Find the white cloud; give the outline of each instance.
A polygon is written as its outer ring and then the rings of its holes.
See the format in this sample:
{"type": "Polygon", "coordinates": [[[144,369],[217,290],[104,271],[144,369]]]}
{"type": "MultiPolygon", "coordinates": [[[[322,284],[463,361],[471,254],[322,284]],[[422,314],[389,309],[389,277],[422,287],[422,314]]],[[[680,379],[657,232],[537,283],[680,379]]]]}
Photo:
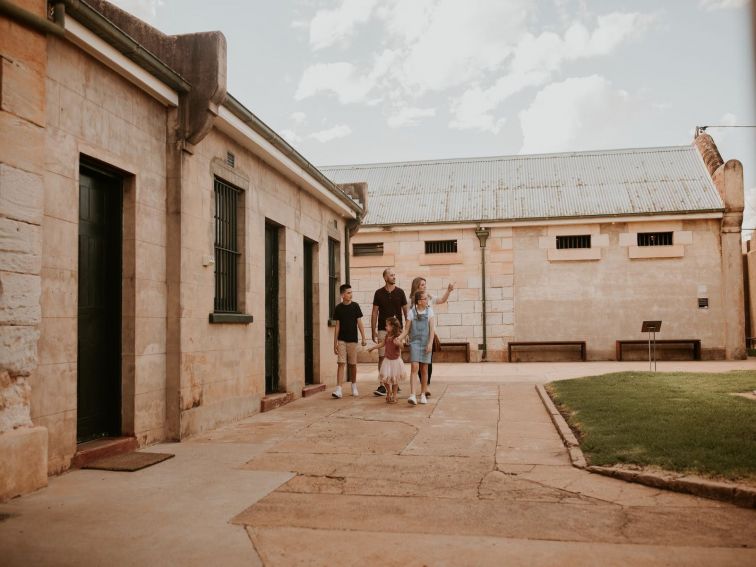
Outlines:
{"type": "Polygon", "coordinates": [[[593,75],[588,77],[572,78],[549,84],[536,95],[529,107],[519,113],[523,136],[522,153],[538,153],[623,147],[642,147],[646,138],[646,129],[653,128],[654,114],[660,112],[653,106],[635,98],[625,91],[616,88],[604,77],[593,75]]]}
{"type": "Polygon", "coordinates": [[[346,42],[352,35],[357,24],[364,23],[369,19],[377,0],[343,0],[337,8],[330,10],[319,10],[312,19],[309,26],[309,33],[310,45],[316,50],[324,48],[340,42],[346,42]]]}
{"type": "Polygon", "coordinates": [[[293,144],[302,141],[302,137],[298,135],[295,131],[288,129],[284,129],[279,131],[280,135],[287,141],[293,144]]]}
{"type": "Polygon", "coordinates": [[[339,62],[337,63],[322,63],[313,65],[307,68],[303,74],[295,94],[295,100],[301,100],[321,92],[332,92],[342,104],[365,101],[375,82],[367,76],[358,76],[355,66],[347,62],[339,62]]]}
{"type": "Polygon", "coordinates": [[[450,122],[450,127],[457,129],[476,129],[498,133],[506,121],[504,118],[497,119],[493,113],[497,106],[510,96],[528,87],[542,84],[548,80],[549,73],[533,72],[510,74],[500,78],[492,87],[485,89],[476,86],[464,92],[460,97],[453,99],[450,107],[454,117],[450,122]]]}
{"type": "MultiPolygon", "coordinates": [[[[533,8],[532,3],[526,0],[512,0],[508,2],[491,2],[487,0],[469,0],[463,3],[456,0],[440,0],[435,6],[421,33],[413,29],[416,40],[405,45],[407,54],[398,79],[405,89],[417,95],[429,91],[439,91],[468,82],[483,73],[497,68],[509,57],[524,28],[527,17],[533,8]]],[[[387,25],[389,30],[397,30],[398,24],[390,20],[387,25]]]]}
{"type": "Polygon", "coordinates": [[[750,0],[700,0],[699,7],[705,10],[710,11],[728,9],[735,8],[739,8],[747,5],[750,0]]]}
{"type": "Polygon", "coordinates": [[[312,133],[308,137],[323,143],[325,143],[335,139],[346,137],[352,133],[351,128],[347,125],[341,124],[343,125],[337,125],[331,128],[324,130],[312,133]]]}
{"type": "Polygon", "coordinates": [[[298,111],[291,114],[290,113],[290,118],[294,123],[299,124],[303,123],[306,119],[306,114],[298,111]]]}
{"type": "Polygon", "coordinates": [[[436,108],[403,107],[389,117],[388,122],[389,127],[393,128],[397,128],[416,124],[420,118],[431,117],[436,115],[436,108]]]}
{"type": "Polygon", "coordinates": [[[590,31],[581,23],[573,23],[566,31],[563,38],[552,32],[545,32],[537,36],[525,34],[516,47],[510,72],[501,77],[490,87],[485,89],[475,86],[452,100],[451,110],[454,116],[449,125],[456,129],[474,129],[498,133],[506,119],[494,117],[494,110],[509,97],[526,88],[545,84],[560,67],[566,61],[609,54],[626,40],[643,32],[651,21],[651,17],[635,13],[613,13],[597,18],[596,28],[590,31]]]}
{"type": "Polygon", "coordinates": [[[163,0],[108,0],[113,4],[147,22],[154,22],[157,13],[157,9],[164,4],[163,0]]]}

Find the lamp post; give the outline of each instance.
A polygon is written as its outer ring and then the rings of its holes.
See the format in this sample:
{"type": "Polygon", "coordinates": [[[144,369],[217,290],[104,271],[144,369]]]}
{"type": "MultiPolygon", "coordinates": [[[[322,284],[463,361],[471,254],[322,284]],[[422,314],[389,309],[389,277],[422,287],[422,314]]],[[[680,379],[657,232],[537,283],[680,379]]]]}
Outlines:
{"type": "Polygon", "coordinates": [[[482,325],[483,333],[482,356],[482,360],[487,360],[487,333],[486,310],[486,284],[485,261],[485,252],[486,242],[491,232],[486,228],[480,226],[476,229],[475,233],[479,241],[481,252],[481,270],[482,280],[481,284],[482,294],[482,325]]]}

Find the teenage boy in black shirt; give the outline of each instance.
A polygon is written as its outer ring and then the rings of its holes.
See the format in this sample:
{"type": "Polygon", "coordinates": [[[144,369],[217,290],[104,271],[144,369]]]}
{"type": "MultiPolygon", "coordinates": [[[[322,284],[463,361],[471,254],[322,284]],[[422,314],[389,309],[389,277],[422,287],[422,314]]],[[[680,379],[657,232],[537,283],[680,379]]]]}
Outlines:
{"type": "Polygon", "coordinates": [[[351,384],[352,396],[358,396],[358,391],[356,386],[358,329],[362,340],[362,347],[366,346],[365,332],[362,320],[363,314],[358,303],[352,301],[352,290],[350,284],[344,284],[339,287],[342,300],[334,309],[333,318],[336,322],[334,333],[334,352],[337,356],[337,388],[331,393],[333,397],[338,399],[342,398],[341,386],[344,380],[345,365],[348,367],[348,380],[351,384]]]}

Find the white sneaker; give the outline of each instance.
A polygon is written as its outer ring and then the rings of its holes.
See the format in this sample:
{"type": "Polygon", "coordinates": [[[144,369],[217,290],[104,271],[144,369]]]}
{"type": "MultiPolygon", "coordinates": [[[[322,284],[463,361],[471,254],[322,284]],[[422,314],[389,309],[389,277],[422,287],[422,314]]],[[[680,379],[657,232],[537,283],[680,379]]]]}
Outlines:
{"type": "Polygon", "coordinates": [[[420,400],[419,403],[422,404],[427,404],[427,399],[425,394],[421,394],[420,400]]]}
{"type": "Polygon", "coordinates": [[[357,397],[359,394],[356,384],[353,383],[351,387],[353,397],[357,397]]]}
{"type": "Polygon", "coordinates": [[[412,405],[417,405],[417,402],[416,397],[413,393],[412,395],[410,395],[408,399],[408,403],[412,405]]]}
{"type": "Polygon", "coordinates": [[[341,399],[342,397],[342,392],[341,387],[337,387],[332,393],[332,397],[337,399],[341,399]]]}

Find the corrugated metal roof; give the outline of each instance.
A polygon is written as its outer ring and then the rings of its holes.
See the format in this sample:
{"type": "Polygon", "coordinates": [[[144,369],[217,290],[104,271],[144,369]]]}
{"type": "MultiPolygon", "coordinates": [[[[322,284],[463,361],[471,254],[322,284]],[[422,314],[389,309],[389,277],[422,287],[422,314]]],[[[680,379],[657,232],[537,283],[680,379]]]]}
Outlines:
{"type": "Polygon", "coordinates": [[[442,160],[319,167],[321,171],[336,183],[368,182],[368,214],[362,222],[366,225],[382,225],[606,216],[715,211],[722,211],[724,206],[697,149],[692,145],[684,146],[442,160]]]}

